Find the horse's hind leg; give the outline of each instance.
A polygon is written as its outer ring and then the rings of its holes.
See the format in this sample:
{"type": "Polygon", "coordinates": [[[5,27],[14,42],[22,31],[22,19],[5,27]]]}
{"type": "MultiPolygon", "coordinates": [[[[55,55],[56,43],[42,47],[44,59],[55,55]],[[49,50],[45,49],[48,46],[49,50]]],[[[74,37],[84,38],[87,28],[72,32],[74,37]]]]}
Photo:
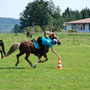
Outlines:
{"type": "Polygon", "coordinates": [[[1,50],[0,49],[1,57],[2,58],[3,58],[3,54],[1,50]]]}
{"type": "Polygon", "coordinates": [[[32,64],[28,59],[28,58],[30,54],[31,53],[26,53],[26,55],[25,60],[29,63],[32,68],[33,65],[32,64]]]}
{"type": "Polygon", "coordinates": [[[19,63],[19,57],[25,53],[20,53],[16,55],[17,57],[17,61],[15,65],[16,67],[19,63]]]}
{"type": "Polygon", "coordinates": [[[5,50],[3,40],[2,42],[2,50],[5,56],[5,50]]]}

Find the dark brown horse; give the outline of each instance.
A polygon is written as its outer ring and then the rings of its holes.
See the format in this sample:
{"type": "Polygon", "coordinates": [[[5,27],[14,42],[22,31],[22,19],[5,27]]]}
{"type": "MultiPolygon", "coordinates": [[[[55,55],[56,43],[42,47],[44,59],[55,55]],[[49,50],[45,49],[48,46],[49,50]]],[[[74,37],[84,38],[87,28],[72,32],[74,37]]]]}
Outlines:
{"type": "MultiPolygon", "coordinates": [[[[40,63],[41,62],[42,63],[48,60],[46,53],[49,51],[49,47],[47,46],[46,46],[44,51],[40,49],[36,49],[34,46],[34,44],[32,40],[30,41],[24,41],[20,43],[16,43],[12,45],[10,49],[6,55],[7,56],[8,56],[12,53],[19,47],[19,49],[20,53],[18,54],[17,55],[17,61],[15,65],[16,67],[19,63],[19,57],[25,53],[26,54],[25,59],[30,65],[32,67],[33,67],[32,63],[28,60],[28,58],[30,54],[31,53],[37,56],[38,57],[38,61],[37,64],[35,64],[34,67],[35,68],[39,62],[40,63]],[[40,59],[43,55],[46,59],[42,61],[40,59]]],[[[48,37],[52,39],[57,39],[60,44],[60,41],[56,38],[55,34],[50,34],[48,37]]]]}
{"type": "Polygon", "coordinates": [[[4,44],[2,40],[0,40],[0,45],[1,49],[0,47],[1,58],[3,58],[3,53],[5,56],[5,53],[4,44]]]}

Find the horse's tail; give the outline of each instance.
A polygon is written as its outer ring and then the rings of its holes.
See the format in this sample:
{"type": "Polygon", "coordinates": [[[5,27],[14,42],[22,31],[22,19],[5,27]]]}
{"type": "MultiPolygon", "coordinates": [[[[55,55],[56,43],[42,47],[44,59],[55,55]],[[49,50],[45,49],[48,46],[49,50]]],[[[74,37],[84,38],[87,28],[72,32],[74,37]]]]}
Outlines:
{"type": "Polygon", "coordinates": [[[16,50],[19,48],[20,44],[21,43],[14,43],[11,47],[7,53],[6,55],[5,53],[5,56],[9,56],[11,54],[16,50]]]}
{"type": "Polygon", "coordinates": [[[2,44],[1,47],[2,45],[2,50],[5,55],[5,50],[3,41],[1,40],[0,40],[2,44]]]}

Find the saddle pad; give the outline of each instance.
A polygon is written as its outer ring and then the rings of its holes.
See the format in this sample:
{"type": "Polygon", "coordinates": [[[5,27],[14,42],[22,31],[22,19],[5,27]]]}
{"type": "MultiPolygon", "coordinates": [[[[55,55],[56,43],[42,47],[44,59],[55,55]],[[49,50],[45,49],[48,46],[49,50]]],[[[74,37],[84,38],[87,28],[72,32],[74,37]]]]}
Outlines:
{"type": "Polygon", "coordinates": [[[34,46],[36,49],[39,48],[39,44],[33,40],[34,46]]]}

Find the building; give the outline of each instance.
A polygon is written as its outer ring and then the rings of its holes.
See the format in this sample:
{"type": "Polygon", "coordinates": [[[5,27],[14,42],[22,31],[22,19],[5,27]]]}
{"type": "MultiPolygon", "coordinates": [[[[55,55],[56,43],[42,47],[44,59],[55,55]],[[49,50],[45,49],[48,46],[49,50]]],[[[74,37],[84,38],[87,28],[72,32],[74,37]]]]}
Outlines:
{"type": "Polygon", "coordinates": [[[90,32],[90,18],[86,18],[86,19],[77,20],[75,21],[65,22],[64,27],[65,25],[65,29],[68,33],[69,30],[76,30],[76,32],[90,32]]]}

